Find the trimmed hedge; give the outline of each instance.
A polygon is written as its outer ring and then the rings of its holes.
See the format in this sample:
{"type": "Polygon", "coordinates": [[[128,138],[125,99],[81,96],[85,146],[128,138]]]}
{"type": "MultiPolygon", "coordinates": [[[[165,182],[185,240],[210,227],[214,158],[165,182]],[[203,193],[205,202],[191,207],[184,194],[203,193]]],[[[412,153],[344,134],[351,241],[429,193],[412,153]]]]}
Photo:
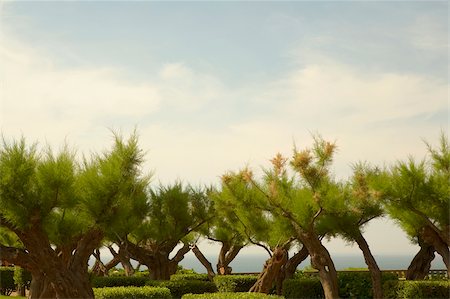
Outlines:
{"type": "Polygon", "coordinates": [[[14,280],[15,286],[19,289],[25,287],[25,288],[29,288],[31,284],[31,280],[32,278],[31,273],[27,270],[20,267],[16,266],[14,270],[14,280]]]}
{"type": "Polygon", "coordinates": [[[0,294],[3,295],[9,295],[15,290],[14,275],[14,268],[12,267],[0,267],[0,294]]]}
{"type": "Polygon", "coordinates": [[[397,298],[401,299],[405,298],[412,299],[425,298],[444,299],[450,298],[450,281],[434,281],[427,280],[423,281],[399,281],[396,283],[390,283],[391,291],[386,294],[386,298],[397,298]]]}
{"type": "Polygon", "coordinates": [[[298,279],[288,279],[283,282],[283,296],[286,298],[325,298],[322,286],[319,279],[315,277],[305,277],[298,279]]]}
{"type": "Polygon", "coordinates": [[[101,277],[95,276],[91,278],[91,284],[93,288],[114,287],[131,286],[138,287],[145,286],[150,279],[148,277],[124,276],[109,276],[101,277]]]}
{"type": "Polygon", "coordinates": [[[209,281],[189,280],[180,280],[176,281],[148,281],[147,285],[153,286],[164,287],[169,289],[172,295],[172,298],[181,298],[185,294],[191,293],[196,294],[208,293],[217,292],[217,288],[215,284],[209,281]]]}
{"type": "Polygon", "coordinates": [[[219,292],[248,292],[252,286],[257,282],[257,276],[253,275],[216,275],[214,278],[214,282],[219,292]]]}
{"type": "Polygon", "coordinates": [[[224,292],[220,293],[216,293],[208,294],[210,293],[202,294],[187,294],[182,297],[182,299],[281,299],[285,297],[274,295],[269,295],[261,293],[257,293],[239,292],[238,293],[234,292],[224,292]]]}
{"type": "Polygon", "coordinates": [[[209,281],[208,275],[206,274],[201,274],[192,273],[188,274],[174,274],[170,276],[170,280],[172,281],[187,280],[196,280],[205,281],[209,281]]]}
{"type": "Polygon", "coordinates": [[[171,295],[169,289],[161,287],[152,287],[147,286],[143,287],[120,287],[98,288],[93,288],[95,299],[123,299],[127,298],[140,299],[171,299],[171,295]]]}
{"type": "MultiPolygon", "coordinates": [[[[338,273],[338,280],[339,294],[340,298],[359,298],[366,299],[373,298],[371,278],[370,273],[365,271],[359,272],[342,272],[338,273]]],[[[320,281],[318,277],[302,277],[302,278],[286,280],[283,285],[283,295],[287,298],[325,298],[324,293],[320,281]]],[[[387,287],[387,293],[398,280],[397,275],[390,273],[382,273],[382,283],[384,286],[386,282],[393,282],[385,286],[387,287]]]]}
{"type": "MultiPolygon", "coordinates": [[[[342,298],[351,298],[366,299],[373,298],[372,283],[370,272],[366,271],[361,271],[359,272],[338,272],[338,278],[339,296],[342,298]]],[[[385,282],[390,280],[397,281],[398,279],[397,275],[390,273],[382,273],[382,287],[385,282]]]]}

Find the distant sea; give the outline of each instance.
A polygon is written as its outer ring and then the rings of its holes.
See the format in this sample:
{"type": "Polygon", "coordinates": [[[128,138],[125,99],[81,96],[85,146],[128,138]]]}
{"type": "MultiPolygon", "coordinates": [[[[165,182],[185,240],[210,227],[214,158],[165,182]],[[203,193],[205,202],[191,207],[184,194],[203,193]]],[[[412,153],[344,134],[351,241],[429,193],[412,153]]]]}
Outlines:
{"type": "MultiPolygon", "coordinates": [[[[268,255],[258,254],[246,254],[238,254],[235,259],[230,265],[235,273],[238,272],[260,272],[262,269],[265,261],[268,257],[268,255]]],[[[408,255],[379,255],[375,257],[381,270],[392,270],[407,269],[413,257],[408,255]]],[[[337,270],[342,270],[346,268],[367,268],[363,257],[358,255],[334,255],[332,258],[337,270]]],[[[194,270],[199,273],[207,273],[203,266],[190,251],[180,263],[185,268],[194,270]]],[[[445,269],[445,266],[440,256],[437,254],[432,263],[432,269],[445,269]]],[[[205,255],[213,266],[214,270],[217,262],[217,256],[205,255]]],[[[310,266],[310,259],[308,258],[299,265],[298,269],[302,269],[307,266],[310,266]]]]}
{"type": "MultiPolygon", "coordinates": [[[[234,273],[259,272],[262,270],[264,263],[268,258],[268,254],[254,253],[248,253],[244,252],[237,255],[235,259],[230,265],[232,268],[234,273]]],[[[375,258],[381,270],[406,270],[414,256],[413,254],[411,255],[375,255],[375,258]]],[[[333,261],[337,270],[342,270],[348,268],[367,268],[362,255],[348,254],[337,254],[332,255],[333,261]]],[[[188,252],[180,263],[180,265],[187,269],[192,269],[199,273],[206,273],[205,269],[192,252],[188,252]]],[[[440,256],[436,254],[436,256],[432,263],[432,269],[445,269],[445,266],[440,256]]],[[[205,254],[205,257],[210,261],[213,266],[214,271],[216,271],[215,267],[217,263],[217,255],[205,254]]],[[[102,260],[105,262],[111,260],[111,255],[107,252],[102,252],[102,260]]],[[[298,269],[302,269],[310,265],[310,259],[308,258],[299,265],[298,269]]],[[[91,257],[89,263],[91,267],[94,264],[95,260],[91,257]]],[[[132,264],[136,265],[137,263],[133,261],[132,264]]],[[[120,263],[117,267],[121,267],[120,263]]]]}

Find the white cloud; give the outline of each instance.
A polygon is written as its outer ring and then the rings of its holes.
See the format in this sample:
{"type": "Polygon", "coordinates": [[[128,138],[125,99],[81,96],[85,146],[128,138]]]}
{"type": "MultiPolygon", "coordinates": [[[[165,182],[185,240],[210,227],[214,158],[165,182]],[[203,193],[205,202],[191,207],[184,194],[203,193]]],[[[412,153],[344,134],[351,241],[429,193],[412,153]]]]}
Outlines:
{"type": "Polygon", "coordinates": [[[137,121],[145,116],[155,112],[158,108],[160,97],[158,89],[150,84],[140,84],[128,81],[120,74],[119,70],[110,69],[80,68],[69,69],[56,67],[49,58],[8,37],[3,34],[0,49],[1,88],[0,93],[0,112],[1,118],[0,122],[1,130],[5,133],[16,134],[21,132],[26,135],[41,139],[55,135],[60,137],[73,132],[79,132],[88,131],[97,125],[110,126],[109,119],[131,118],[137,121]]]}

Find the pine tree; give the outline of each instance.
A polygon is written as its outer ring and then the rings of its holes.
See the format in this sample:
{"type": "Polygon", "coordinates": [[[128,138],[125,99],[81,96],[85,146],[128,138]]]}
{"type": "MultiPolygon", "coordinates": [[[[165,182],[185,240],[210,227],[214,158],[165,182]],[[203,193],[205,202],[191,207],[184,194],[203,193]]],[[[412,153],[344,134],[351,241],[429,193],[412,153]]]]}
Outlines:
{"type": "Polygon", "coordinates": [[[94,298],[88,275],[88,260],[94,249],[98,247],[105,235],[111,233],[127,222],[131,211],[145,201],[146,196],[144,190],[149,180],[141,174],[140,166],[143,161],[143,155],[137,144],[137,136],[133,135],[126,142],[116,134],[113,149],[100,155],[93,155],[91,159],[84,159],[83,163],[77,163],[74,151],[65,146],[57,155],[50,148],[42,152],[37,150],[37,145],[28,146],[24,139],[11,142],[3,141],[0,150],[0,226],[16,235],[22,246],[9,246],[0,242],[1,260],[17,265],[29,270],[32,275],[31,298],[94,298]]]}

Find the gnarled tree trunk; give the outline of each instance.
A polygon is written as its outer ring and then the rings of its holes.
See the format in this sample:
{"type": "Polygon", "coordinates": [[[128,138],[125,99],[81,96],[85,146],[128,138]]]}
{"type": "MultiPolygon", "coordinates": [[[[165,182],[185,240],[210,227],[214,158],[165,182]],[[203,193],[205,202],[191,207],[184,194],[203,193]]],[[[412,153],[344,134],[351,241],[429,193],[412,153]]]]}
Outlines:
{"type": "Polygon", "coordinates": [[[282,247],[276,247],[271,258],[266,261],[262,272],[260,273],[256,282],[249,291],[250,292],[269,293],[274,283],[277,282],[278,278],[282,271],[282,267],[285,265],[288,260],[288,254],[287,250],[282,247]]]}
{"type": "Polygon", "coordinates": [[[435,257],[435,250],[433,246],[428,244],[424,242],[419,235],[418,241],[420,248],[419,252],[416,254],[408,268],[406,274],[406,280],[423,280],[428,274],[431,267],[431,263],[435,257]]]}
{"type": "Polygon", "coordinates": [[[222,244],[218,259],[218,262],[216,266],[217,272],[220,275],[228,275],[232,273],[232,268],[228,265],[232,262],[239,252],[243,247],[244,246],[234,245],[230,246],[228,243],[224,242],[222,244]]]}
{"type": "Polygon", "coordinates": [[[328,251],[322,244],[317,235],[312,229],[307,231],[307,230],[302,229],[297,223],[293,222],[292,223],[297,233],[299,239],[307,249],[311,258],[311,263],[312,267],[318,270],[319,278],[323,288],[326,299],[332,299],[339,298],[337,274],[334,264],[328,251]]]}
{"type": "Polygon", "coordinates": [[[169,280],[171,275],[176,273],[179,262],[183,259],[186,253],[189,252],[190,248],[188,244],[184,244],[182,248],[180,248],[172,259],[169,258],[169,253],[173,251],[177,244],[169,244],[164,247],[158,247],[158,250],[154,249],[151,245],[145,246],[137,246],[137,245],[127,241],[121,248],[126,251],[129,256],[140,263],[147,266],[149,270],[149,275],[152,280],[169,280]]]}
{"type": "Polygon", "coordinates": [[[372,284],[373,298],[384,298],[383,293],[381,277],[381,272],[374,257],[371,252],[368,244],[362,234],[359,231],[357,236],[356,234],[355,240],[363,253],[364,258],[369,270],[371,277],[372,284]]]}
{"type": "Polygon", "coordinates": [[[441,237],[438,233],[429,226],[426,226],[422,229],[421,234],[422,238],[424,241],[426,243],[433,246],[438,254],[442,256],[443,261],[446,266],[448,272],[450,273],[450,253],[449,248],[447,244],[441,237]]]}

